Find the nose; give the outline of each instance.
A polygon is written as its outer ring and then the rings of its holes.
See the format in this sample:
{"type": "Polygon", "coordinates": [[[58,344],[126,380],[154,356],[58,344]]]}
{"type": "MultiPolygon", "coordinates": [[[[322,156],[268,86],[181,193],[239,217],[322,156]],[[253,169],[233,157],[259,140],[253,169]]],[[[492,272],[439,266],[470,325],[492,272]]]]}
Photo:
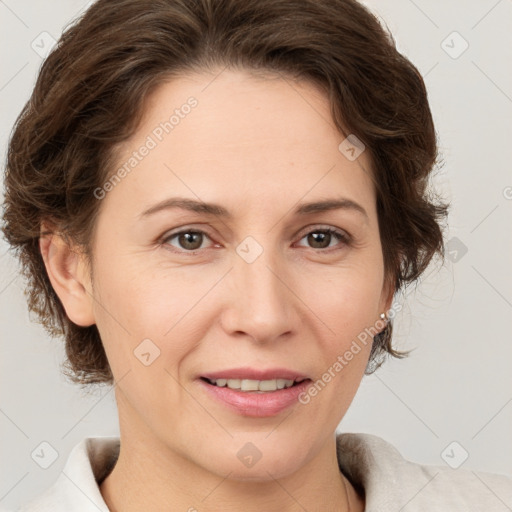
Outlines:
{"type": "Polygon", "coordinates": [[[224,306],[221,316],[221,322],[225,332],[232,336],[240,337],[244,335],[259,343],[268,343],[285,336],[290,336],[299,325],[300,317],[297,308],[299,302],[293,291],[293,284],[290,270],[286,268],[286,261],[277,262],[277,257],[273,257],[269,250],[263,252],[256,260],[250,263],[237,255],[233,268],[227,277],[224,306]]]}

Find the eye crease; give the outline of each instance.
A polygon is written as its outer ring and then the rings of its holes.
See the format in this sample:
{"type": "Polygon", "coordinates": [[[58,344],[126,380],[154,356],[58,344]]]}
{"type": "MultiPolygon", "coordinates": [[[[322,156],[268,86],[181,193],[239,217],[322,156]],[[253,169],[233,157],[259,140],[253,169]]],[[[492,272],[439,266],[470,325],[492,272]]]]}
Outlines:
{"type": "MultiPolygon", "coordinates": [[[[319,244],[319,247],[310,246],[310,248],[317,251],[331,252],[333,248],[329,242],[338,240],[340,247],[334,247],[334,250],[340,250],[350,245],[351,239],[350,235],[340,230],[335,229],[331,227],[312,227],[300,237],[300,241],[307,237],[311,237],[308,242],[312,244],[319,244]],[[327,239],[328,245],[324,247],[322,245],[327,239]]],[[[210,237],[205,231],[198,229],[183,229],[177,232],[167,235],[162,238],[160,243],[168,250],[179,253],[187,254],[185,253],[196,254],[201,248],[202,243],[197,247],[186,247],[187,245],[197,245],[197,237],[210,237]],[[174,246],[170,249],[170,240],[177,239],[181,246],[181,249],[174,246]],[[196,236],[196,241],[190,240],[196,236]]]]}

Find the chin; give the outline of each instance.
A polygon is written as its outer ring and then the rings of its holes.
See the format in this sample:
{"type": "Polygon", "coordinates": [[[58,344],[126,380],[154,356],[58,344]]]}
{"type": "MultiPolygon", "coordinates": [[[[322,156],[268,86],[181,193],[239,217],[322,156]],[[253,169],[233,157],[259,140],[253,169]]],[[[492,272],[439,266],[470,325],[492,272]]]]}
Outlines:
{"type": "Polygon", "coordinates": [[[231,460],[227,461],[214,472],[232,480],[242,482],[252,483],[259,482],[270,482],[285,477],[294,473],[299,468],[295,465],[283,465],[278,459],[274,457],[265,461],[261,460],[256,463],[253,467],[246,467],[237,459],[235,463],[231,460]]]}
{"type": "MultiPolygon", "coordinates": [[[[259,442],[255,435],[247,435],[240,439],[238,435],[239,442],[234,440],[230,447],[221,448],[222,453],[210,453],[202,466],[210,471],[225,477],[229,475],[230,480],[253,482],[259,481],[264,482],[272,481],[277,478],[282,478],[292,474],[305,462],[306,454],[299,446],[295,447],[286,444],[261,440],[259,442]],[[254,438],[254,442],[249,440],[254,438]]],[[[262,437],[268,436],[268,432],[265,432],[262,437]]]]}

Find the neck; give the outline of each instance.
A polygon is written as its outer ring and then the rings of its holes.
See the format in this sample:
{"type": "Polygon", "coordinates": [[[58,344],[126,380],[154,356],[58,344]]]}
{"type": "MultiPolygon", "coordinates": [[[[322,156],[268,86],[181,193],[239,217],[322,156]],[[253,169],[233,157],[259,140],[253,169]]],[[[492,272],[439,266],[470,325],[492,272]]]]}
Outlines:
{"type": "Polygon", "coordinates": [[[302,510],[320,510],[336,512],[364,512],[364,498],[358,494],[350,482],[340,471],[337,463],[335,438],[329,438],[316,457],[291,474],[279,479],[270,477],[264,481],[243,481],[230,479],[229,475],[219,475],[211,472],[157,442],[132,442],[132,437],[124,437],[121,430],[121,447],[118,460],[113,470],[100,485],[100,491],[109,509],[113,512],[128,512],[172,509],[193,512],[213,512],[221,509],[225,512],[245,511],[250,512],[271,511],[288,512],[302,510]]]}

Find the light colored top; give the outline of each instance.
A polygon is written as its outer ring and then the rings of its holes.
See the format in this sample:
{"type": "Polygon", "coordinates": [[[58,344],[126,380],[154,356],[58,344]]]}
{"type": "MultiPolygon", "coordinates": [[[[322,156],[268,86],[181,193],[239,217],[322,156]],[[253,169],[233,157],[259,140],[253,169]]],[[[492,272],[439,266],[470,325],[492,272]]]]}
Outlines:
{"type": "MultiPolygon", "coordinates": [[[[417,512],[422,511],[449,512],[512,512],[512,477],[503,475],[472,471],[467,469],[417,464],[404,459],[395,447],[378,436],[358,433],[337,434],[337,456],[340,469],[358,490],[364,489],[366,499],[365,512],[417,512]]],[[[119,437],[86,437],[73,448],[62,472],[50,488],[17,510],[17,512],[109,512],[98,486],[112,469],[118,457],[120,445],[119,437]]]]}

